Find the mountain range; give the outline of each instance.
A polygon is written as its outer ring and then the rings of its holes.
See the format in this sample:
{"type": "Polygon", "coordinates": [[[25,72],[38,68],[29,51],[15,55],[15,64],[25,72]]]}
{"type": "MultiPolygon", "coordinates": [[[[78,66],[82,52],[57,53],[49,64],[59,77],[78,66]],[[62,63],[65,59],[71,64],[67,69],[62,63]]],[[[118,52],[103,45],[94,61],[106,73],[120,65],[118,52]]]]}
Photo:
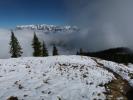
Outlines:
{"type": "Polygon", "coordinates": [[[16,30],[22,30],[26,29],[31,30],[41,30],[45,32],[74,32],[79,30],[80,29],[76,26],[67,26],[69,25],[65,26],[52,25],[42,24],[39,24],[35,25],[24,25],[16,26],[16,30]]]}

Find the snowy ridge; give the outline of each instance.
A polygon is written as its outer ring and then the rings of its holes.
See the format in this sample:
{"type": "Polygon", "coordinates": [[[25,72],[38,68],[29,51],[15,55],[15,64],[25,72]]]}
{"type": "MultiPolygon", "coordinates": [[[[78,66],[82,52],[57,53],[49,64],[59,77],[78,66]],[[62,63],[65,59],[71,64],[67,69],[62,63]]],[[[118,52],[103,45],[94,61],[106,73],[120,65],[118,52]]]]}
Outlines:
{"type": "Polygon", "coordinates": [[[9,59],[0,60],[0,100],[5,100],[9,97],[12,96],[16,96],[20,99],[27,100],[81,100],[106,99],[106,95],[103,93],[107,91],[103,85],[108,83],[112,80],[116,79],[113,73],[112,73],[107,70],[103,68],[105,67],[111,67],[109,68],[115,71],[119,74],[125,79],[132,83],[132,80],[129,74],[129,73],[133,73],[132,69],[127,67],[126,65],[123,69],[123,66],[118,64],[102,60],[97,59],[97,63],[93,58],[81,56],[76,56],[72,55],[74,56],[59,56],[40,58],[29,57],[25,58],[9,59]],[[104,65],[103,67],[99,67],[98,62],[104,65]]]}
{"type": "MultiPolygon", "coordinates": [[[[129,82],[132,87],[133,87],[133,68],[128,67],[122,64],[118,64],[110,61],[100,60],[97,62],[101,63],[106,67],[110,69],[121,76],[121,77],[129,82]]],[[[132,66],[132,65],[131,64],[131,66],[132,66]]]]}
{"type": "Polygon", "coordinates": [[[16,29],[19,30],[27,29],[30,30],[28,29],[33,30],[43,30],[45,32],[66,32],[71,31],[69,32],[74,32],[80,30],[76,27],[78,26],[60,26],[52,25],[40,24],[42,25],[36,24],[38,25],[26,25],[16,26],[16,29]]]}

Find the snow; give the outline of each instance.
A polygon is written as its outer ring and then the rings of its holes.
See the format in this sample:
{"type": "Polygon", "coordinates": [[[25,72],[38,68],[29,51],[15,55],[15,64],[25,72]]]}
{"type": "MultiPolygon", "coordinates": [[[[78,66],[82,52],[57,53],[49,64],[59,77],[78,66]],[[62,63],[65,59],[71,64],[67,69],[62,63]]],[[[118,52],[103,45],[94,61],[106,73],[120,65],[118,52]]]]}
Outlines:
{"type": "MultiPolygon", "coordinates": [[[[16,96],[21,100],[61,100],[85,100],[102,99],[106,99],[106,95],[103,93],[106,92],[104,85],[108,83],[116,77],[110,72],[102,67],[99,67],[96,61],[93,59],[89,57],[80,56],[76,56],[72,55],[73,56],[61,56],[37,57],[39,58],[31,57],[22,58],[10,59],[1,59],[0,62],[0,100],[5,100],[11,96],[16,96]]],[[[107,67],[113,70],[119,74],[130,82],[131,80],[128,75],[127,73],[131,71],[127,66],[121,65],[115,63],[102,60],[98,60],[99,63],[102,63],[107,67]],[[122,71],[120,72],[119,70],[121,67],[122,71]]]]}
{"type": "Polygon", "coordinates": [[[133,64],[129,63],[128,66],[129,69],[130,67],[130,70],[133,70],[133,64]]]}
{"type": "Polygon", "coordinates": [[[98,62],[104,65],[104,67],[106,67],[110,69],[114,72],[121,76],[121,77],[129,82],[132,87],[133,87],[133,77],[132,79],[133,75],[133,69],[132,68],[125,65],[116,63],[114,62],[102,60],[98,59],[98,62]],[[132,76],[131,77],[131,75],[132,75],[132,76]]]}
{"type": "Polygon", "coordinates": [[[40,24],[41,25],[38,24],[36,25],[22,25],[18,26],[20,25],[16,26],[17,31],[18,30],[22,30],[26,29],[30,30],[28,29],[35,30],[43,30],[45,32],[75,32],[79,30],[77,26],[60,26],[54,25],[40,24]]]}

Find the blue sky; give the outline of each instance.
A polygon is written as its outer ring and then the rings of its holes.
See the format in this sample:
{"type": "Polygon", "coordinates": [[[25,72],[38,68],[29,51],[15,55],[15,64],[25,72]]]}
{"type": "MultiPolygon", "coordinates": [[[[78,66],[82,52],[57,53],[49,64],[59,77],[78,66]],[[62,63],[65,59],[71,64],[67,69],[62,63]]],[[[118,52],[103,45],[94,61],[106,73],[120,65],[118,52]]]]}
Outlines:
{"type": "Polygon", "coordinates": [[[0,27],[15,27],[16,25],[27,24],[40,24],[44,23],[49,24],[66,24],[67,20],[66,12],[66,6],[63,0],[1,0],[0,3],[0,27]]]}

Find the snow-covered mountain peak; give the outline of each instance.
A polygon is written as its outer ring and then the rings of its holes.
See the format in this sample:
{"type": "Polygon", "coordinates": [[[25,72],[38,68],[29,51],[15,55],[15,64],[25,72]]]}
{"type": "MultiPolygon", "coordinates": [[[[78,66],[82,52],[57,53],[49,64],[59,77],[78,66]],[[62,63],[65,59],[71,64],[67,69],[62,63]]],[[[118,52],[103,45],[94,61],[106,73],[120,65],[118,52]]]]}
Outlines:
{"type": "Polygon", "coordinates": [[[65,32],[69,31],[74,32],[79,30],[77,26],[68,26],[70,25],[64,26],[52,25],[42,24],[38,24],[36,25],[22,25],[16,26],[16,30],[21,30],[25,29],[32,30],[41,30],[47,32],[65,32]]]}

